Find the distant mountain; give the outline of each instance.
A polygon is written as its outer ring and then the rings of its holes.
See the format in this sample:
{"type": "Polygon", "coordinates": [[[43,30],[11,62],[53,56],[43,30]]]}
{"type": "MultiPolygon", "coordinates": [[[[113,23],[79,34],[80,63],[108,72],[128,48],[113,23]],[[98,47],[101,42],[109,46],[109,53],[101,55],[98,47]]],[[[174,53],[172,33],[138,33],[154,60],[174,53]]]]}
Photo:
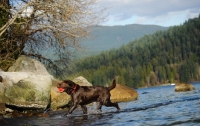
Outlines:
{"type": "Polygon", "coordinates": [[[168,29],[168,27],[164,27],[155,25],[148,25],[130,24],[132,25],[118,26],[102,26],[94,27],[91,34],[93,37],[92,39],[84,40],[81,43],[85,49],[84,50],[84,51],[79,52],[79,56],[81,53],[81,57],[85,57],[91,55],[98,54],[102,51],[110,50],[110,49],[114,48],[118,48],[124,44],[126,44],[133,40],[141,38],[142,36],[152,34],[159,30],[163,31],[168,29]]]}
{"type": "Polygon", "coordinates": [[[110,84],[113,78],[117,78],[118,83],[125,84],[131,87],[137,88],[140,87],[146,87],[164,84],[175,83],[188,83],[200,81],[200,14],[198,18],[190,19],[183,24],[183,25],[171,27],[165,31],[159,31],[151,35],[147,35],[140,38],[120,47],[120,48],[107,51],[104,52],[99,55],[77,60],[77,62],[73,62],[69,68],[70,72],[65,72],[66,76],[83,76],[89,80],[93,85],[106,84],[110,84]]]}

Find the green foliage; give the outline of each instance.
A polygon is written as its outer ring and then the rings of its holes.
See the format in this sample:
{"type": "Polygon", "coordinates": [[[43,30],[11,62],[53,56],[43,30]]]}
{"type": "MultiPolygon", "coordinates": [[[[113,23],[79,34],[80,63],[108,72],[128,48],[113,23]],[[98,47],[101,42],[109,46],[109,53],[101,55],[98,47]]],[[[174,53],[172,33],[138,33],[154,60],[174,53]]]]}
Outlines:
{"type": "Polygon", "coordinates": [[[91,82],[95,85],[110,83],[112,79],[117,76],[119,83],[124,83],[131,87],[141,87],[157,85],[166,83],[183,82],[198,81],[200,80],[198,71],[199,67],[200,59],[200,17],[198,18],[190,19],[181,26],[170,27],[167,31],[158,31],[151,35],[146,35],[140,39],[134,41],[122,46],[118,49],[114,49],[109,51],[103,52],[97,56],[89,57],[79,60],[71,65],[71,73],[68,72],[68,76],[81,75],[87,78],[91,82]]]}

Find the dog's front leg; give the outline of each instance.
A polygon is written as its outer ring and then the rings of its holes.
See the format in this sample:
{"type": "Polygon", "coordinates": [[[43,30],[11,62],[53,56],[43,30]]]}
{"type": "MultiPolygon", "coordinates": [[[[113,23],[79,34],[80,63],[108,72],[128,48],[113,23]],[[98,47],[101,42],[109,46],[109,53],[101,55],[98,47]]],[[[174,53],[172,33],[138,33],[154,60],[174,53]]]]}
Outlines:
{"type": "Polygon", "coordinates": [[[67,115],[71,114],[77,107],[77,104],[74,104],[69,110],[67,114],[67,115]]]}

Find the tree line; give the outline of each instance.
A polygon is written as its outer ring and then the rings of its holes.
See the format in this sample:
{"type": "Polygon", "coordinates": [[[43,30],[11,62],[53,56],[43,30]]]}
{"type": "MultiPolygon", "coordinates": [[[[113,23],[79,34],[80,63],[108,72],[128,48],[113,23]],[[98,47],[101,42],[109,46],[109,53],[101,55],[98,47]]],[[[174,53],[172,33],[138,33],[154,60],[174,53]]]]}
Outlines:
{"type": "Polygon", "coordinates": [[[126,45],[122,45],[119,49],[113,49],[109,51],[102,52],[100,55],[89,57],[75,61],[71,64],[69,69],[67,70],[66,75],[68,78],[72,78],[76,76],[83,76],[89,80],[92,84],[97,85],[101,85],[110,84],[113,78],[117,78],[118,83],[125,84],[131,87],[137,88],[140,87],[145,87],[158,85],[170,83],[183,82],[187,83],[196,81],[200,81],[200,65],[199,67],[200,59],[200,14],[198,18],[196,18],[187,20],[183,25],[171,27],[166,31],[158,31],[154,34],[150,35],[146,35],[138,40],[135,40],[126,45]]]}

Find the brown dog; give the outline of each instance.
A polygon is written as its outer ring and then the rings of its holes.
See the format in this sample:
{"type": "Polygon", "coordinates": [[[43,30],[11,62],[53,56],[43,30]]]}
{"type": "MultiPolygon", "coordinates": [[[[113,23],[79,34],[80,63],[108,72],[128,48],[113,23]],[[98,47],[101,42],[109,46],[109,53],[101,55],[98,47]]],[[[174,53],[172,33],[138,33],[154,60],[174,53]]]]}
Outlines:
{"type": "Polygon", "coordinates": [[[97,109],[101,111],[102,104],[108,107],[116,107],[118,111],[120,109],[117,103],[112,103],[110,100],[110,90],[114,89],[116,86],[116,82],[114,79],[111,86],[110,87],[94,86],[80,86],[77,84],[69,80],[64,80],[64,81],[58,84],[57,87],[58,88],[60,92],[65,92],[70,95],[71,95],[72,101],[73,101],[73,105],[69,110],[67,114],[67,115],[72,113],[76,108],[79,104],[80,105],[82,109],[84,114],[87,114],[87,108],[85,105],[93,102],[97,102],[98,104],[97,109]]]}

